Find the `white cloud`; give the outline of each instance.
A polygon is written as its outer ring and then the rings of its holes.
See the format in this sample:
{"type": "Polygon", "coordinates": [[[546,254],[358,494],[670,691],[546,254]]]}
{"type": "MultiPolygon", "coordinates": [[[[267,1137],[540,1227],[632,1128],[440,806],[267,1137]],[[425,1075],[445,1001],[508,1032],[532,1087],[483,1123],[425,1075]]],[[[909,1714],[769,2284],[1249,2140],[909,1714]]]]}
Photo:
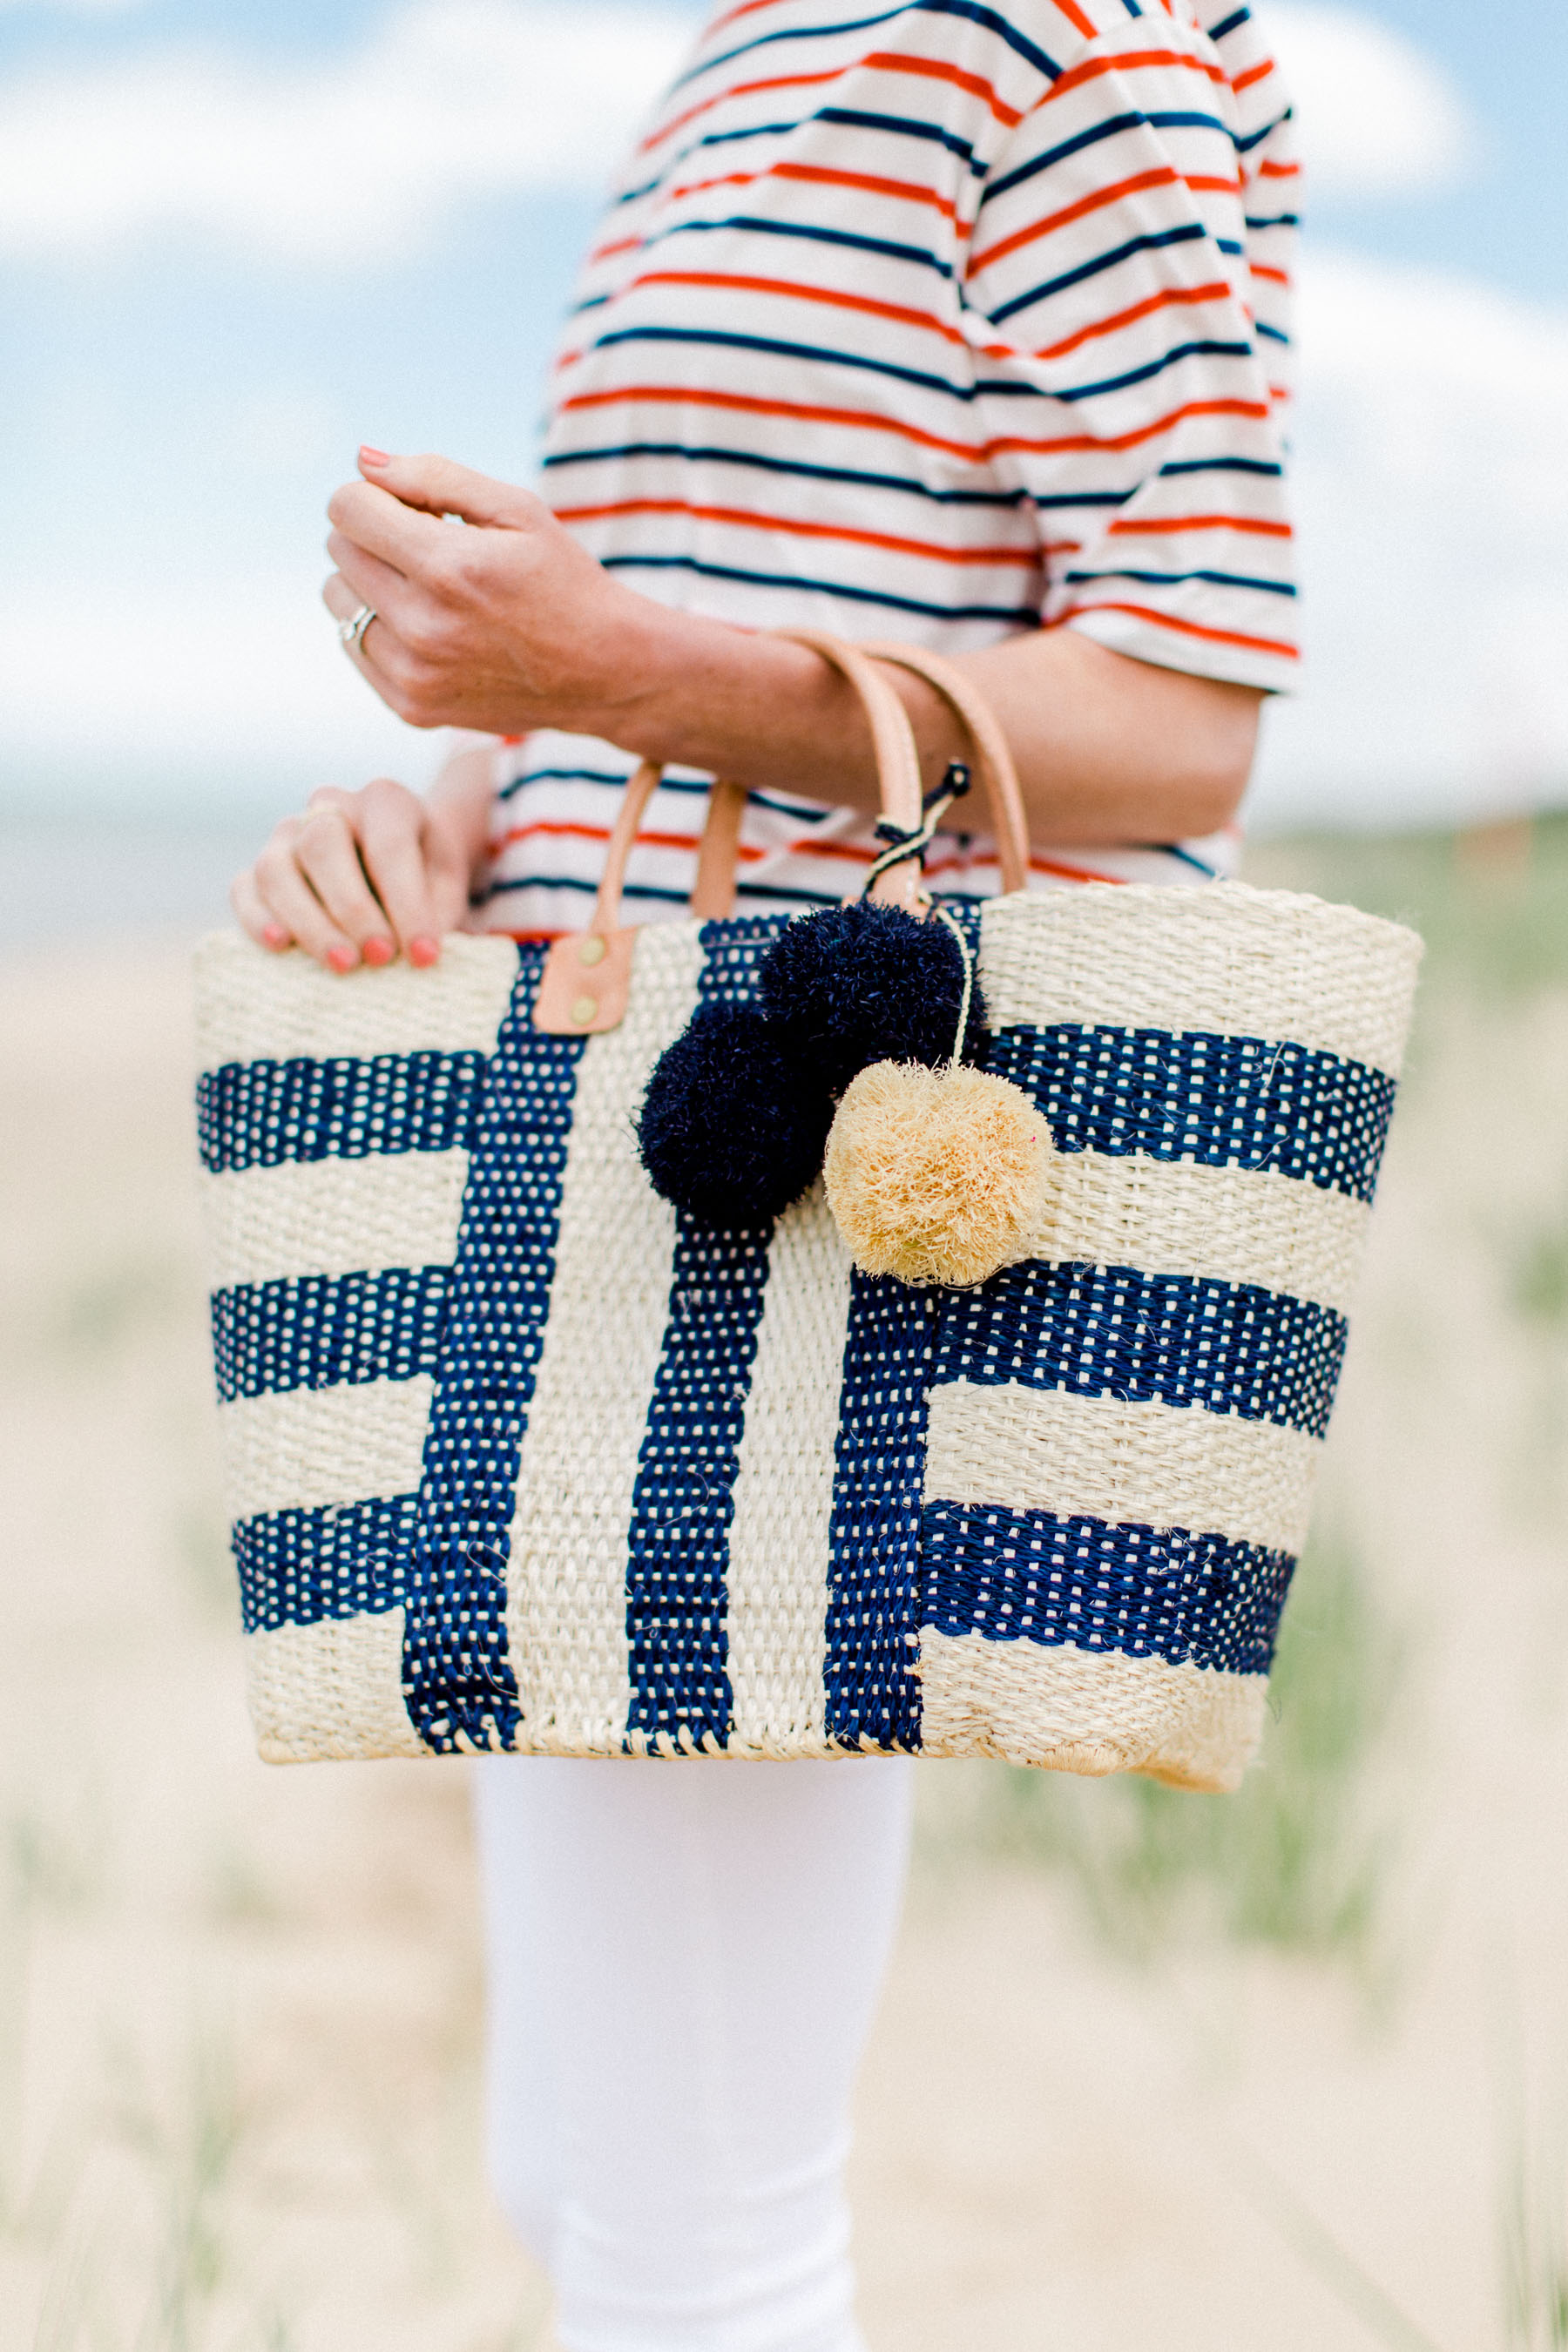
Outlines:
{"type": "Polygon", "coordinates": [[[689,16],[626,0],[592,0],[575,8],[499,0],[416,0],[387,17],[371,40],[351,55],[305,67],[261,67],[211,45],[147,51],[91,68],[40,72],[13,84],[0,102],[0,252],[55,258],[111,251],[153,235],[184,231],[289,262],[366,262],[426,236],[449,208],[466,199],[513,190],[600,185],[691,41],[689,16]]]}
{"type": "Polygon", "coordinates": [[[1296,104],[1310,188],[1329,196],[1422,195],[1462,179],[1475,161],[1481,141],[1459,86],[1429,54],[1386,25],[1358,10],[1317,0],[1274,0],[1257,11],[1268,31],[1296,104]]]}
{"type": "Polygon", "coordinates": [[[1568,782],[1568,314],[1467,281],[1320,252],[1303,272],[1301,315],[1303,398],[1297,471],[1309,659],[1306,694],[1273,709],[1255,808],[1261,823],[1375,823],[1486,814],[1563,796],[1568,782]]]}

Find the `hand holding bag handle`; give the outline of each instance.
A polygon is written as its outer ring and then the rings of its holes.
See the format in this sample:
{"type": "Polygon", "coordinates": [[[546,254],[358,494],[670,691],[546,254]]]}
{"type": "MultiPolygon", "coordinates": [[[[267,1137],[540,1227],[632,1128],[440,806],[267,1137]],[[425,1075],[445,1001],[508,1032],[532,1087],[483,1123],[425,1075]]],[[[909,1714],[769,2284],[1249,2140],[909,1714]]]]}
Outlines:
{"type": "MultiPolygon", "coordinates": [[[[612,834],[588,930],[555,940],[549,951],[536,994],[533,1025],[547,1034],[591,1035],[618,1027],[627,1006],[637,927],[621,925],[620,906],[626,863],[649,801],[664,772],[661,764],[645,760],[627,782],[612,834]]],[[[843,674],[858,697],[870,725],[884,820],[912,837],[921,824],[922,791],[918,751],[903,703],[867,652],[817,631],[778,631],[818,653],[843,674]]],[[[1001,731],[974,688],[949,666],[918,648],[877,646],[876,657],[898,663],[926,677],[953,708],[970,736],[991,805],[1005,889],[1023,888],[1026,875],[1026,842],[1016,776],[1001,731]]],[[[723,919],[731,908],[745,789],[727,780],[714,784],[700,846],[690,910],[700,919],[723,919]]],[[[879,874],[866,895],[919,917],[925,906],[919,859],[910,858],[879,874]]]]}

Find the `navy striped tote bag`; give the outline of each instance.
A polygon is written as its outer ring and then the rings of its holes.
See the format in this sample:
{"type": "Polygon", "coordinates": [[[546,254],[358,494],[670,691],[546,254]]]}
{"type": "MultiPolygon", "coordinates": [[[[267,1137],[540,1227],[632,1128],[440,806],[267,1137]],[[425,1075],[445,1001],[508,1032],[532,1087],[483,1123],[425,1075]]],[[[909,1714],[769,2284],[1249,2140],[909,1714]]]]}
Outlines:
{"type": "MultiPolygon", "coordinates": [[[[818,1183],[765,1229],[708,1226],[658,1197],[639,1162],[634,1123],[653,1065],[701,1003],[748,1001],[781,919],[710,916],[733,863],[735,795],[715,794],[693,919],[623,930],[616,901],[637,798],[630,787],[592,930],[550,948],[455,936],[435,971],[362,971],[342,980],[222,934],[200,950],[198,1109],[221,1430],[253,1716],[262,1755],[276,1760],[475,1751],[798,1758],[891,1749],[991,1757],[1079,1772],[1142,1771],[1190,1789],[1233,1789],[1258,1747],[1276,1628],[1305,1531],[1411,1007],[1420,942],[1361,911],[1237,885],[1024,891],[951,909],[973,946],[996,1071],[1033,1097],[1055,1143],[1051,1192],[1026,1255],[970,1289],[917,1287],[854,1265],[818,1183]]],[[[893,822],[919,824],[918,768],[898,700],[872,667],[825,642],[868,700],[893,822]]],[[[1024,874],[1017,804],[997,739],[966,698],[1014,886],[1024,874]]],[[[879,647],[950,688],[942,664],[879,647]]],[[[887,877],[908,904],[918,867],[887,877]]]]}

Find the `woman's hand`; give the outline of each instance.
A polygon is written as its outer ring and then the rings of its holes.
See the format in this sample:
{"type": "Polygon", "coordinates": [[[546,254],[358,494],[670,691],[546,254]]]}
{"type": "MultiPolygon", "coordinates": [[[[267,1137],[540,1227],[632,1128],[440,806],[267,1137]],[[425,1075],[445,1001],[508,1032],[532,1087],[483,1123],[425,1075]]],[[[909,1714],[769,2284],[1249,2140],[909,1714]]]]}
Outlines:
{"type": "Polygon", "coordinates": [[[366,604],[376,613],[352,657],[385,703],[406,722],[424,729],[449,725],[508,734],[547,725],[595,735],[611,731],[636,695],[641,646],[658,609],[615,581],[533,495],[436,457],[392,457],[361,452],[364,478],[341,488],[330,501],[328,550],[338,568],[322,592],[329,609],[341,622],[366,604]]]}
{"type": "Polygon", "coordinates": [[[304,814],[281,821],[254,866],[236,877],[230,901],[242,927],[258,944],[278,952],[296,944],[335,972],[386,964],[400,953],[418,968],[437,962],[442,934],[459,927],[467,911],[471,878],[484,847],[490,787],[491,751],[466,751],[449,763],[426,800],[391,780],[381,779],[354,793],[328,788],[313,794],[304,814]]]}

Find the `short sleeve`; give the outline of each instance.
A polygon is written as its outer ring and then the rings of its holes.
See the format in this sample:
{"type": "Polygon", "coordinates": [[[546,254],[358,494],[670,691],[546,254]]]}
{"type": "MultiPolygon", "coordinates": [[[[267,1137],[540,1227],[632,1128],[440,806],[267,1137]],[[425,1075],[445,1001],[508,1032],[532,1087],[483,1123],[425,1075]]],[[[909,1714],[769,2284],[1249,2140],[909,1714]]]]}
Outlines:
{"type": "Polygon", "coordinates": [[[1174,7],[1173,16],[1149,13],[1090,41],[1012,132],[988,174],[965,272],[966,332],[977,353],[977,393],[992,461],[1038,515],[1047,585],[1040,617],[1145,661],[1277,691],[1291,687],[1299,667],[1293,531],[1287,500],[1285,434],[1296,173],[1289,108],[1265,46],[1244,8],[1208,35],[1174,7]]]}

